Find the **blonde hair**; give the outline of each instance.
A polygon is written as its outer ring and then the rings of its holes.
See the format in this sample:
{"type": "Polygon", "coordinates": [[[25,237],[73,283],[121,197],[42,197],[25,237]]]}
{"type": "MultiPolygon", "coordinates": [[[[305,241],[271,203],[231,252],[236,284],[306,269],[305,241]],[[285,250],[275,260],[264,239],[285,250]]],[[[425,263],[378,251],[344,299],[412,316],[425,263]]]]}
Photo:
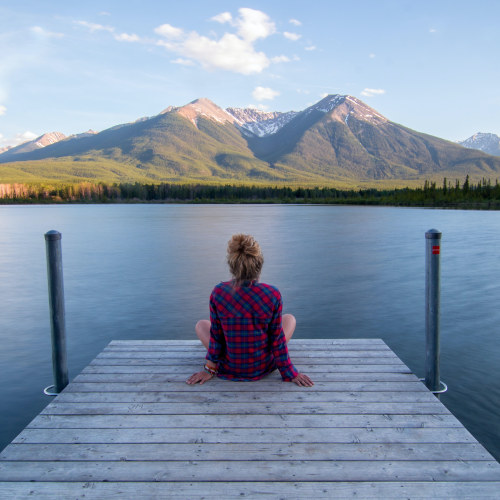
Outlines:
{"type": "Polygon", "coordinates": [[[264,259],[258,242],[250,235],[240,234],[236,234],[229,240],[227,250],[227,260],[231,273],[235,280],[236,285],[241,285],[242,282],[249,280],[257,280],[260,276],[263,267],[264,259]]]}

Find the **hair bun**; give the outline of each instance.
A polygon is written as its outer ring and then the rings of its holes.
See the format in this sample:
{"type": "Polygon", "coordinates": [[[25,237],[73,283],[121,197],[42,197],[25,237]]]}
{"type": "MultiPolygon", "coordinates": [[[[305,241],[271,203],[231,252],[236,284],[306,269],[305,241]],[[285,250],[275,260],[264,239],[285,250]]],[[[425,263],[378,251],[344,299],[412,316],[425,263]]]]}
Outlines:
{"type": "Polygon", "coordinates": [[[240,255],[256,256],[260,254],[260,248],[256,240],[250,235],[238,234],[233,236],[229,242],[228,247],[230,253],[236,253],[240,255]]]}
{"type": "Polygon", "coordinates": [[[227,252],[227,260],[232,274],[237,282],[248,280],[254,280],[259,278],[264,260],[262,254],[260,247],[258,243],[253,236],[244,234],[234,234],[228,243],[227,252]]]}

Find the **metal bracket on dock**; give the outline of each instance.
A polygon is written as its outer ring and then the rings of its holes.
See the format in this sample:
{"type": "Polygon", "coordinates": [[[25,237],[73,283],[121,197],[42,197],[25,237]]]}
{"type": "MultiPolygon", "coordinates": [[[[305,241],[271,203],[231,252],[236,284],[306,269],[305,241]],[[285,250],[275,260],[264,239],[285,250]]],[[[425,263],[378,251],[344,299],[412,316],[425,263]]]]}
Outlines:
{"type": "Polygon", "coordinates": [[[56,392],[51,392],[50,390],[56,387],[54,386],[56,385],[51,385],[47,387],[43,390],[43,391],[45,395],[52,396],[56,396],[60,394],[56,392]]]}
{"type": "MultiPolygon", "coordinates": [[[[440,381],[440,388],[442,385],[442,390],[441,388],[438,390],[432,390],[428,389],[434,394],[442,394],[446,392],[447,392],[448,388],[447,384],[446,384],[442,381],[440,381]]],[[[425,383],[425,378],[419,378],[419,381],[421,381],[425,383]]]]}

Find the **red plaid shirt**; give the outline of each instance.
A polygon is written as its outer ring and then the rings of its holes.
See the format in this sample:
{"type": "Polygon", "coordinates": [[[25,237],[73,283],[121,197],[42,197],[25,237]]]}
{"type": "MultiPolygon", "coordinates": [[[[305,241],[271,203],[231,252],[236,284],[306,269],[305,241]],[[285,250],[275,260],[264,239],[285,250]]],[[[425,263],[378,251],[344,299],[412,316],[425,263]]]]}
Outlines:
{"type": "Polygon", "coordinates": [[[289,357],[285,336],[282,327],[282,298],[278,289],[266,284],[255,282],[247,282],[237,289],[232,282],[222,282],[214,288],[210,297],[210,310],[211,324],[209,348],[206,359],[218,364],[219,377],[235,380],[257,380],[278,368],[284,381],[290,381],[298,375],[289,357]]]}

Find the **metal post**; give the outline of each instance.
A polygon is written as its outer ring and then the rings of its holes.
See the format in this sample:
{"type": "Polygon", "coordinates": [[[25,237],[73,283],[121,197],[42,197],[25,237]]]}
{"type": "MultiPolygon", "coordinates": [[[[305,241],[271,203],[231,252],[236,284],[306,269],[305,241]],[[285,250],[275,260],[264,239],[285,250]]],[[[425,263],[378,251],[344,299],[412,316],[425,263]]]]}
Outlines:
{"type": "Polygon", "coordinates": [[[44,392],[49,395],[55,395],[61,392],[68,384],[68,376],[65,327],[65,315],[62,260],[61,242],[62,234],[53,230],[45,233],[46,246],[48,283],[51,329],[53,370],[54,378],[54,385],[46,388],[44,392]],[[50,392],[51,387],[55,389],[54,392],[50,392]]]}
{"type": "Polygon", "coordinates": [[[435,229],[432,229],[425,233],[426,243],[426,352],[425,383],[428,389],[436,394],[443,392],[441,389],[439,360],[440,354],[440,262],[441,240],[442,233],[435,229]]]}

